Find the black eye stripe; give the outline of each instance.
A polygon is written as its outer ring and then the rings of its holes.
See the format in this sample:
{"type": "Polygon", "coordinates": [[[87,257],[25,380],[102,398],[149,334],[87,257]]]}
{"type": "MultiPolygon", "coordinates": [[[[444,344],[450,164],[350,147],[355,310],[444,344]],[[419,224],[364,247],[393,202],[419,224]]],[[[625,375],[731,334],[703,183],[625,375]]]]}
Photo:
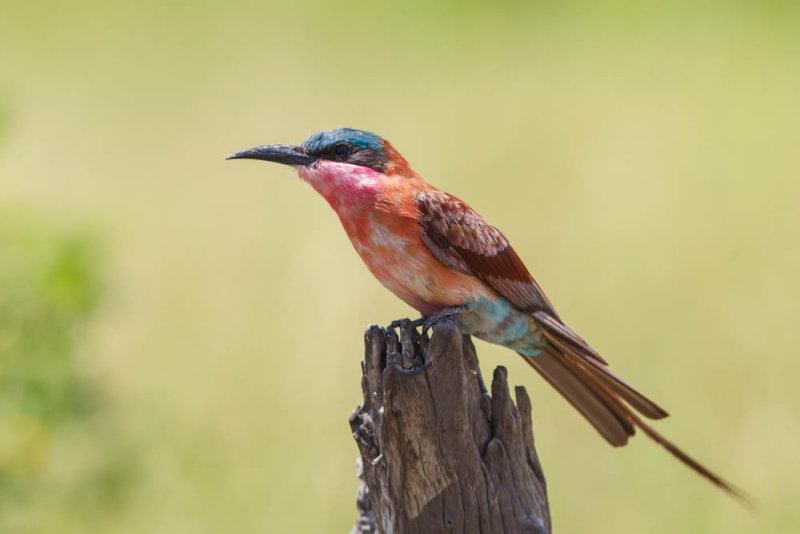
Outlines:
{"type": "Polygon", "coordinates": [[[384,172],[385,166],[385,158],[382,153],[373,149],[356,146],[346,142],[339,142],[315,149],[310,154],[321,159],[330,161],[346,163],[357,166],[366,167],[379,172],[384,172]]]}

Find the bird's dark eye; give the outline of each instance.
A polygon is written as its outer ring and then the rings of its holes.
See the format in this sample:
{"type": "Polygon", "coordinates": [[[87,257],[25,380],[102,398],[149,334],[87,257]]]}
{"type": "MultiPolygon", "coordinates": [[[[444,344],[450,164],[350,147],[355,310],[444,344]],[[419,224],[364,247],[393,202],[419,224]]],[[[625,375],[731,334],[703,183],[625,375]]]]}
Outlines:
{"type": "Polygon", "coordinates": [[[350,152],[350,148],[345,144],[339,144],[334,147],[334,152],[336,156],[342,159],[346,158],[350,152]]]}

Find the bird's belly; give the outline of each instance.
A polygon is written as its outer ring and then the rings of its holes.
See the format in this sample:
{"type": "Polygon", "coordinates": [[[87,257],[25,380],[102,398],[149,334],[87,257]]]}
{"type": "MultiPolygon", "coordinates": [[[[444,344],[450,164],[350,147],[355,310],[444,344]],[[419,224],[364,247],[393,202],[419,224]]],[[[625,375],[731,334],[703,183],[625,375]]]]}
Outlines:
{"type": "Polygon", "coordinates": [[[483,283],[473,277],[457,272],[441,263],[428,249],[418,236],[404,236],[391,232],[383,227],[374,227],[365,235],[351,238],[352,243],[362,259],[372,273],[384,286],[401,299],[425,315],[430,315],[446,307],[460,305],[473,298],[487,294],[487,288],[483,283]]]}
{"type": "Polygon", "coordinates": [[[373,225],[367,232],[350,234],[353,245],[371,272],[380,282],[397,296],[427,317],[449,306],[466,306],[467,310],[461,314],[464,333],[473,335],[491,343],[502,345],[530,356],[536,356],[547,343],[533,317],[519,310],[477,278],[459,272],[447,266],[434,256],[417,235],[402,235],[388,230],[385,226],[373,225]]]}

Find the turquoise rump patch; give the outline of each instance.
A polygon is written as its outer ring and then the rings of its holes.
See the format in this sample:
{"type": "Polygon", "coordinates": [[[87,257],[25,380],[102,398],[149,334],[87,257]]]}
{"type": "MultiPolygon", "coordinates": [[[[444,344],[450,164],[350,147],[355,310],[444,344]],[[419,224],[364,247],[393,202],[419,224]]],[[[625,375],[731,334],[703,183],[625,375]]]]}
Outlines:
{"type": "Polygon", "coordinates": [[[540,328],[533,318],[515,307],[507,300],[503,298],[493,299],[481,298],[467,302],[467,310],[461,314],[464,331],[488,342],[504,346],[528,356],[534,357],[540,353],[542,348],[547,347],[547,342],[541,334],[540,328]]]}

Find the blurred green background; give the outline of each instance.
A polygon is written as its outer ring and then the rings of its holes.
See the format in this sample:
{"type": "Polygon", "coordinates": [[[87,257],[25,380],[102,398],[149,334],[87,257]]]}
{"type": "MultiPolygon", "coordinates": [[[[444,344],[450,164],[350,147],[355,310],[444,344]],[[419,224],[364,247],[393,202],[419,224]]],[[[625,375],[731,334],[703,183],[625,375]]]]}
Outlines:
{"type": "Polygon", "coordinates": [[[753,516],[642,437],[614,451],[511,352],[478,343],[485,374],[500,363],[532,393],[536,435],[557,532],[797,532],[800,528],[800,407],[798,335],[800,312],[800,104],[800,10],[795,2],[405,2],[256,2],[252,1],[0,2],[0,533],[86,533],[347,532],[355,520],[355,456],[346,417],[359,401],[363,328],[414,313],[380,286],[360,263],[329,207],[287,169],[254,162],[223,162],[223,155],[260,143],[296,143],[314,131],[343,126],[373,130],[389,138],[427,180],[465,199],[508,234],[566,320],[610,360],[619,372],[673,413],[659,429],[758,498],[759,512],[753,516]]]}

